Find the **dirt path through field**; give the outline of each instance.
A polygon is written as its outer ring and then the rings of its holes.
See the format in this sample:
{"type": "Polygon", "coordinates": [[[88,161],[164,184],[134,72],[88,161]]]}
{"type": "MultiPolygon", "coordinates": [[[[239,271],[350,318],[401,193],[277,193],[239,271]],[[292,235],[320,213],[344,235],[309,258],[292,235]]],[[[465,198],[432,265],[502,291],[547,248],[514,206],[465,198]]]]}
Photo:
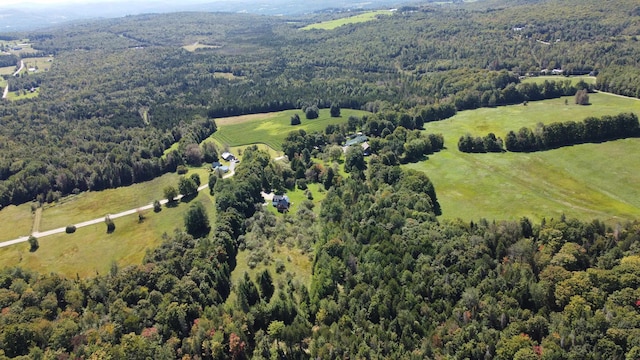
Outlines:
{"type": "Polygon", "coordinates": [[[601,91],[596,90],[596,93],[600,93],[605,94],[622,98],[636,100],[640,100],[639,98],[631,97],[623,95],[621,95],[613,93],[601,91]]]}
{"type": "Polygon", "coordinates": [[[25,61],[21,60],[20,67],[13,75],[14,77],[19,75],[18,74],[24,69],[24,62],[25,61]]]}
{"type": "Polygon", "coordinates": [[[32,228],[32,233],[39,232],[40,222],[41,224],[42,214],[43,210],[42,207],[38,207],[35,212],[34,220],[32,228]]]}

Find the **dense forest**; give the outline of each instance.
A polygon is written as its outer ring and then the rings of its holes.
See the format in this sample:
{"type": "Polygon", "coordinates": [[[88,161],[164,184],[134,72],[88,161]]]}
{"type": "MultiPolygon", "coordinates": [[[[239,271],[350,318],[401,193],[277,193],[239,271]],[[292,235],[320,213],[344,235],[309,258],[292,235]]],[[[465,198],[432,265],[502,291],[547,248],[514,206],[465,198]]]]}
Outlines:
{"type": "MultiPolygon", "coordinates": [[[[15,39],[29,38],[38,55],[55,55],[51,71],[8,77],[10,92],[40,88],[38,99],[2,103],[0,110],[0,206],[31,201],[50,202],[70,193],[114,187],[143,181],[171,170],[188,160],[184,151],[216,129],[210,125],[205,132],[198,123],[224,116],[336,104],[346,108],[363,108],[374,111],[389,103],[415,115],[423,105],[452,106],[459,110],[516,103],[573,94],[576,90],[569,83],[519,84],[519,76],[560,68],[567,74],[603,73],[597,84],[601,89],[635,96],[638,62],[638,5],[632,0],[617,1],[615,8],[596,0],[579,3],[563,1],[484,3],[462,6],[426,6],[402,7],[392,15],[370,22],[343,26],[331,31],[301,31],[300,27],[315,20],[311,17],[290,19],[242,14],[186,13],[135,16],[84,23],[30,33],[6,35],[15,39]],[[196,43],[207,46],[190,52],[181,47],[196,43]],[[175,142],[181,143],[175,154],[163,154],[175,142]]],[[[4,55],[1,61],[9,63],[18,60],[4,55]]]]}
{"type": "MultiPolygon", "coordinates": [[[[81,23],[7,37],[30,40],[37,54],[55,56],[50,71],[7,76],[10,92],[39,87],[39,97],[0,103],[0,206],[34,201],[51,202],[67,194],[128,185],[216,159],[220,150],[200,142],[217,130],[216,117],[287,109],[362,108],[372,113],[316,132],[294,129],[281,144],[288,161],[276,162],[255,146],[246,148],[232,178],[212,174],[208,181],[216,208],[191,205],[180,230],[162,236],[162,246],[148,250],[142,264],[120,268],[115,262],[109,272],[85,278],[36,273],[24,268],[0,268],[0,359],[322,359],[345,358],[388,359],[640,359],[640,221],[609,225],[598,219],[584,222],[562,216],[535,223],[526,217],[513,221],[441,219],[436,187],[425,173],[405,168],[403,164],[425,160],[446,146],[443,135],[424,132],[423,124],[449,118],[461,110],[506,105],[602,90],[638,97],[640,9],[636,1],[547,0],[478,2],[471,4],[407,6],[371,22],[346,25],[331,31],[299,29],[317,17],[287,18],[232,14],[188,13],[137,16],[81,23]],[[262,192],[282,193],[298,188],[309,198],[283,214],[264,208],[262,192]],[[306,282],[270,256],[280,246],[311,259],[311,273],[306,282]],[[521,76],[533,76],[557,68],[567,74],[597,74],[596,87],[555,77],[540,84],[521,82],[521,76]],[[343,150],[341,146],[356,135],[366,137],[368,149],[358,144],[343,150]],[[315,206],[309,184],[323,192],[324,201],[315,206]],[[242,268],[254,269],[259,263],[268,269],[236,275],[242,268]],[[238,252],[247,251],[247,264],[238,264],[238,252]],[[195,44],[207,45],[190,52],[182,46],[195,44]],[[207,213],[215,211],[215,222],[209,224],[207,213]]],[[[537,151],[584,142],[597,142],[638,135],[638,117],[633,113],[522,129],[504,136],[463,137],[457,145],[463,151],[537,151]]],[[[178,187],[193,198],[200,178],[182,177],[178,187]]],[[[20,59],[3,55],[0,60],[9,64],[20,59]]]]}

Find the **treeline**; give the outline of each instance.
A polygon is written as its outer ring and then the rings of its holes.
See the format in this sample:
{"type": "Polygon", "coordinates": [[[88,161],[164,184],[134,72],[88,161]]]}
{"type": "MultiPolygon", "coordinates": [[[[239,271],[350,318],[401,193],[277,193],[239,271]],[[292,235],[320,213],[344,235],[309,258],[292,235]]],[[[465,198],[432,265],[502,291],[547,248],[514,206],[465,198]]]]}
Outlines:
{"type": "Polygon", "coordinates": [[[503,144],[503,140],[500,138],[496,138],[495,133],[490,133],[484,137],[473,137],[469,134],[464,135],[459,139],[458,146],[459,151],[469,153],[504,152],[503,144]]]}
{"type": "Polygon", "coordinates": [[[571,96],[575,95],[576,91],[585,89],[589,91],[593,90],[593,86],[581,80],[574,86],[570,80],[563,80],[553,81],[545,80],[541,85],[534,82],[519,83],[519,80],[512,80],[504,86],[486,90],[480,90],[481,86],[476,85],[474,88],[464,90],[457,94],[454,100],[455,107],[458,111],[483,107],[492,107],[522,103],[528,101],[534,101],[557,98],[563,96],[571,96]]]}
{"type": "Polygon", "coordinates": [[[597,80],[597,88],[600,90],[630,97],[640,98],[640,70],[635,66],[618,66],[612,65],[603,69],[598,73],[597,80]]]}
{"type": "Polygon", "coordinates": [[[3,54],[1,55],[0,56],[0,67],[8,67],[15,66],[17,65],[19,60],[18,57],[12,54],[8,54],[8,55],[3,54]]]}
{"type": "Polygon", "coordinates": [[[210,119],[201,119],[183,126],[183,130],[178,130],[166,135],[158,142],[150,141],[147,146],[140,145],[146,140],[143,136],[135,140],[130,135],[104,132],[85,138],[89,142],[81,148],[86,157],[75,158],[79,161],[72,162],[62,157],[50,164],[40,160],[12,161],[0,158],[0,206],[24,203],[35,199],[41,203],[54,201],[65,195],[89,190],[94,191],[117,187],[150,180],[167,172],[173,172],[181,165],[200,165],[210,151],[197,145],[216,130],[215,122],[210,119]],[[181,144],[179,148],[163,156],[163,151],[177,141],[181,144]],[[110,145],[111,140],[119,145],[110,145]]]}
{"type": "Polygon", "coordinates": [[[585,119],[581,122],[573,122],[553,123],[546,125],[539,125],[534,131],[523,126],[517,133],[511,131],[506,135],[505,144],[507,150],[515,152],[527,152],[544,150],[590,142],[600,142],[624,138],[640,136],[640,129],[637,115],[630,113],[622,113],[614,116],[604,116],[600,118],[590,117],[585,119]]]}

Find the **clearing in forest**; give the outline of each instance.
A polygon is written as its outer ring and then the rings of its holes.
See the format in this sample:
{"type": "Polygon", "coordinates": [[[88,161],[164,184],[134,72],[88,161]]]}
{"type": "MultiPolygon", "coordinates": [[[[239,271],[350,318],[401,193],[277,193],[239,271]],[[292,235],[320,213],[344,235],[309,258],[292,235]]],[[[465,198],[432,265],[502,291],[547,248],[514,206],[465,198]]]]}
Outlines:
{"type": "Polygon", "coordinates": [[[305,30],[319,29],[324,30],[332,30],[336,28],[348,24],[362,23],[375,20],[381,15],[392,15],[394,11],[388,10],[379,10],[377,11],[373,11],[367,12],[353,16],[317,23],[308,25],[300,29],[305,30]]]}
{"type": "Polygon", "coordinates": [[[348,109],[341,109],[341,117],[331,117],[328,109],[320,109],[319,118],[310,120],[306,119],[303,110],[289,110],[272,113],[247,115],[235,117],[216,119],[217,131],[210,137],[219,144],[227,146],[236,146],[263,143],[275,150],[281,150],[282,142],[288,133],[301,129],[307,132],[322,131],[330,124],[338,124],[346,122],[350,115],[360,117],[371,113],[365,111],[348,109]],[[301,124],[293,127],[290,123],[291,117],[297,113],[301,119],[301,124]]]}
{"type": "Polygon", "coordinates": [[[597,218],[612,223],[640,217],[640,179],[637,175],[637,170],[640,166],[640,158],[630,155],[640,153],[640,137],[595,144],[583,144],[553,150],[529,153],[501,153],[471,154],[458,151],[457,142],[461,135],[484,136],[491,132],[504,139],[509,130],[517,131],[523,126],[534,128],[539,123],[565,122],[571,120],[580,121],[589,116],[615,115],[621,112],[633,112],[640,115],[640,101],[622,98],[603,93],[589,94],[591,105],[583,106],[573,104],[573,97],[554,99],[509,106],[463,111],[450,119],[425,124],[426,132],[444,134],[446,149],[431,156],[428,161],[411,164],[405,166],[426,172],[434,184],[443,213],[444,218],[461,218],[465,220],[492,219],[518,219],[525,216],[537,221],[543,218],[559,217],[563,214],[585,220],[597,218]]]}

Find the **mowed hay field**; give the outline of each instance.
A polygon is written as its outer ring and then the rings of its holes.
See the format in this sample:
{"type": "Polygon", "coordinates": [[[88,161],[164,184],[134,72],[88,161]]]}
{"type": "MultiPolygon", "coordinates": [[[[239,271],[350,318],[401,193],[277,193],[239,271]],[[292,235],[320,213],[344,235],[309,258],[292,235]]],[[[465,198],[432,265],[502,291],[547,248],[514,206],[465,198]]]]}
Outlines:
{"type": "Polygon", "coordinates": [[[39,69],[37,70],[41,72],[50,70],[52,62],[53,62],[53,57],[37,57],[33,58],[24,58],[23,61],[24,61],[25,69],[34,68],[39,69]]]}
{"type": "Polygon", "coordinates": [[[553,82],[562,82],[567,80],[571,81],[572,85],[576,85],[581,80],[588,84],[596,84],[596,76],[572,76],[568,77],[557,75],[549,75],[547,76],[528,77],[522,80],[523,83],[528,83],[526,82],[541,84],[546,81],[553,82]]]}
{"type": "MultiPolygon", "coordinates": [[[[160,200],[164,198],[164,188],[170,185],[177,187],[179,176],[175,173],[169,173],[150,181],[129,186],[95,192],[87,192],[67,198],[62,201],[51,206],[45,206],[40,227],[40,231],[48,230],[93,219],[103,216],[120,212],[150,204],[155,200],[160,200]]],[[[198,169],[191,169],[185,176],[189,177],[193,173],[199,173],[202,185],[208,183],[208,172],[203,168],[198,169]]]]}
{"type": "Polygon", "coordinates": [[[373,11],[367,12],[353,16],[323,22],[319,23],[311,24],[300,29],[305,30],[319,29],[324,30],[332,30],[338,27],[348,24],[360,23],[375,20],[378,16],[383,15],[390,15],[394,13],[389,10],[379,10],[377,11],[373,11]]]}
{"type": "Polygon", "coordinates": [[[329,109],[320,109],[319,116],[317,119],[309,120],[305,118],[304,113],[300,110],[290,110],[272,113],[258,114],[216,119],[217,131],[210,137],[219,144],[229,146],[237,146],[260,143],[265,144],[275,150],[281,150],[282,142],[288,133],[302,129],[308,132],[317,131],[323,131],[327,125],[346,122],[349,116],[356,116],[361,117],[370,113],[365,111],[348,109],[341,109],[341,116],[334,118],[330,116],[329,109]],[[290,125],[290,117],[297,113],[301,119],[301,124],[296,126],[290,125]]]}
{"type": "Polygon", "coordinates": [[[580,121],[589,116],[613,115],[625,111],[640,114],[640,101],[602,93],[590,94],[591,106],[579,106],[572,103],[573,98],[568,98],[568,105],[564,105],[565,98],[531,102],[526,106],[520,105],[464,111],[447,120],[425,124],[425,131],[444,134],[446,149],[433,155],[426,161],[405,166],[426,172],[434,184],[443,213],[443,218],[461,218],[465,220],[490,219],[517,219],[525,216],[538,221],[544,218],[557,218],[563,214],[585,220],[598,218],[611,224],[622,221],[640,218],[640,157],[636,156],[640,151],[640,138],[625,139],[597,144],[584,144],[547,151],[531,153],[465,154],[456,150],[459,137],[467,133],[477,136],[484,136],[491,131],[503,139],[509,130],[516,131],[523,126],[534,128],[538,122],[547,123],[573,120],[580,121]]]}
{"type": "Polygon", "coordinates": [[[179,202],[173,207],[164,207],[158,214],[150,210],[143,212],[144,219],[141,223],[137,215],[127,216],[113,220],[117,228],[113,233],[107,234],[106,225],[102,223],[78,229],[72,234],[61,233],[39,239],[39,249],[33,253],[29,252],[29,244],[25,242],[0,249],[0,263],[4,266],[19,266],[42,273],[57,272],[73,278],[77,276],[88,277],[107,273],[114,261],[121,267],[141,264],[147,250],[151,250],[161,244],[163,233],[172,234],[176,228],[184,229],[183,219],[191,203],[201,201],[208,212],[210,223],[214,225],[215,213],[213,198],[209,196],[208,191],[204,191],[188,203],[179,202]]]}
{"type": "Polygon", "coordinates": [[[17,70],[15,66],[12,66],[8,67],[0,67],[0,75],[11,75],[17,70]]]}

